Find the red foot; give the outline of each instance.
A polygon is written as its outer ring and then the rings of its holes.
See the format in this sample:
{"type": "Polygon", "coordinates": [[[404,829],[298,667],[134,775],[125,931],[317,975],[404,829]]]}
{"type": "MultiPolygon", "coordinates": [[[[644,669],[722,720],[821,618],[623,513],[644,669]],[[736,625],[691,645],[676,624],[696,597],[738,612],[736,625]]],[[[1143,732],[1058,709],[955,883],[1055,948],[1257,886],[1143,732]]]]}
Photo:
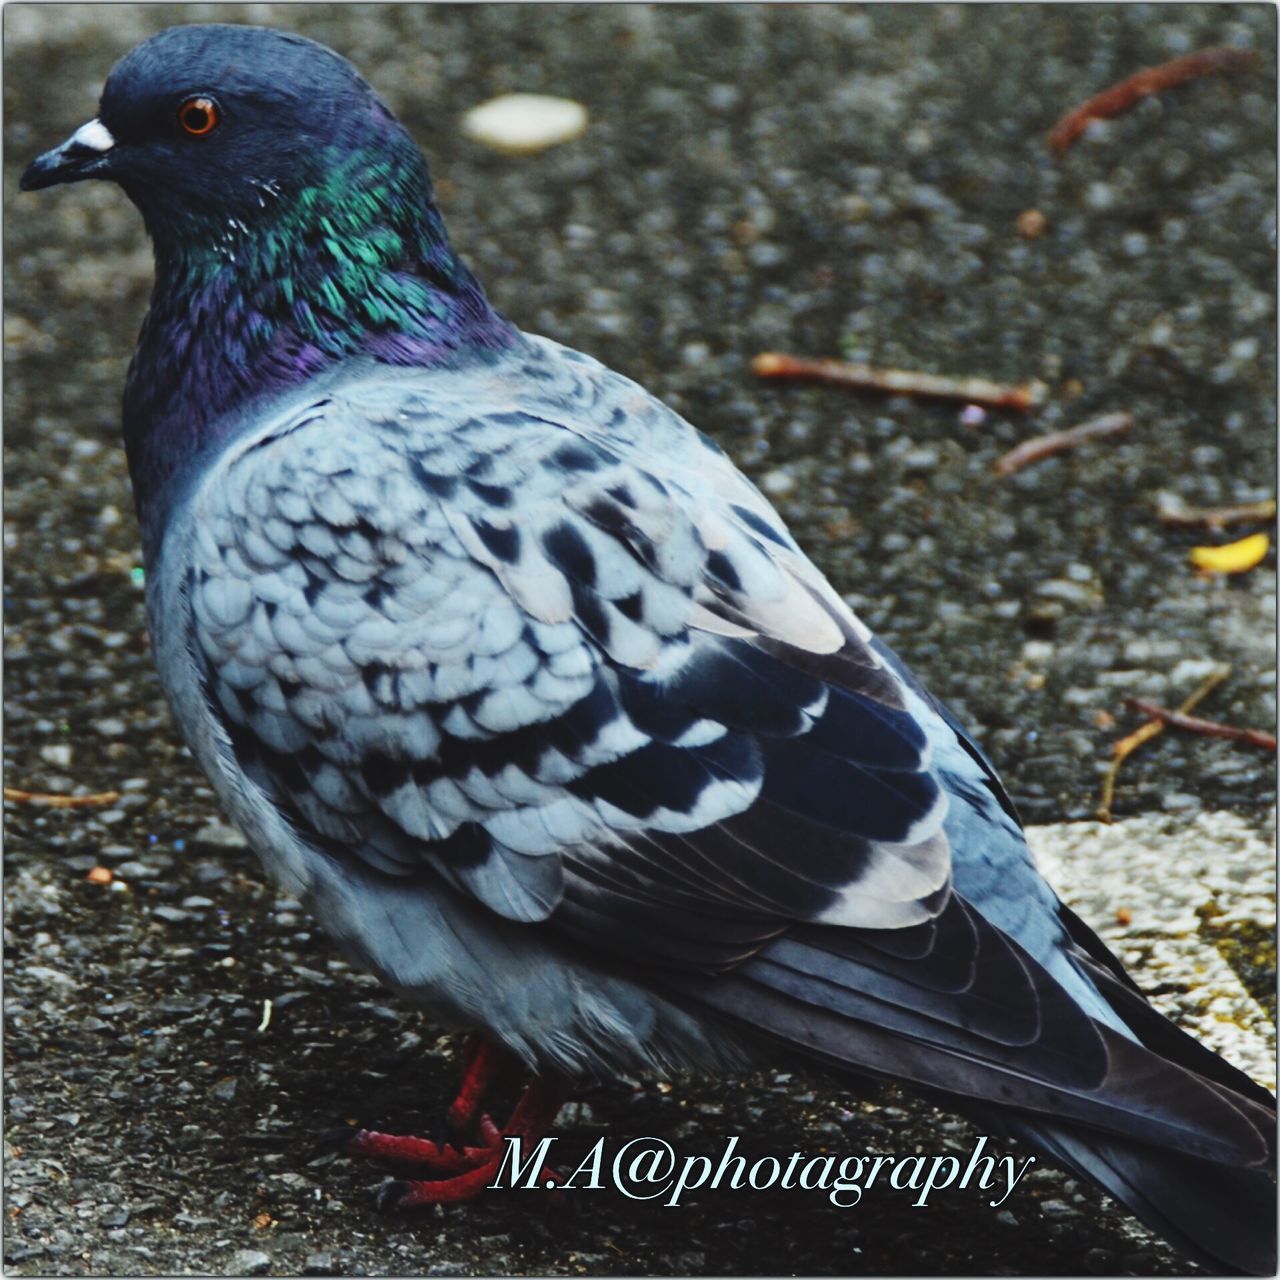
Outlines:
{"type": "MultiPolygon", "coordinates": [[[[526,1087],[507,1124],[500,1130],[488,1115],[480,1111],[486,1091],[500,1079],[515,1075],[516,1059],[473,1035],[464,1049],[462,1082],[447,1115],[451,1127],[460,1134],[474,1132],[480,1141],[459,1147],[410,1136],[397,1136],[362,1130],[353,1137],[347,1149],[352,1155],[417,1164],[436,1176],[430,1180],[395,1182],[384,1188],[379,1198],[380,1208],[406,1208],[437,1203],[454,1203],[473,1199],[493,1182],[507,1151],[504,1139],[511,1136],[538,1142],[550,1128],[569,1094],[566,1085],[556,1078],[539,1078],[526,1087]]],[[[548,1179],[554,1181],[557,1175],[547,1169],[548,1179]]]]}
{"type": "Polygon", "coordinates": [[[465,1042],[462,1057],[462,1076],[457,1095],[448,1109],[447,1121],[453,1134],[465,1136],[472,1132],[480,1118],[482,1104],[487,1093],[493,1088],[518,1082],[522,1075],[522,1064],[510,1053],[497,1047],[476,1034],[470,1034],[465,1042]]]}

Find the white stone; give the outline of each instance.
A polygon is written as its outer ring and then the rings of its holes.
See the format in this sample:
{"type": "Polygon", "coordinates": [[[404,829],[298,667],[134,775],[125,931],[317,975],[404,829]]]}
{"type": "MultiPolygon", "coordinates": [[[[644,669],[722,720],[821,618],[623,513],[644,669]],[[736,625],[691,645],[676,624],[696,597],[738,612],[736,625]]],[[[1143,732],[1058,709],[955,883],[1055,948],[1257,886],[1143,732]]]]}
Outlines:
{"type": "Polygon", "coordinates": [[[529,154],[572,140],[585,132],[589,120],[586,108],[573,100],[537,94],[516,93],[499,96],[471,109],[463,116],[461,127],[465,135],[497,150],[513,154],[529,154]]]}

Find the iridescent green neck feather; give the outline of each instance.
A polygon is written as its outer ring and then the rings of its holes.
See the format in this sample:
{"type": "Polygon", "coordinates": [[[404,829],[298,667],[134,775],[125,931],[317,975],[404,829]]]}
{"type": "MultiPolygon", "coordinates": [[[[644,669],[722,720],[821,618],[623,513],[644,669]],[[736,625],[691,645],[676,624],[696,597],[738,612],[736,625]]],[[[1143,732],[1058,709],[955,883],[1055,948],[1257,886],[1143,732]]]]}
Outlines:
{"type": "Polygon", "coordinates": [[[479,283],[454,253],[432,198],[426,167],[413,143],[394,125],[361,147],[340,141],[313,154],[291,186],[279,181],[245,178],[243,189],[209,207],[167,206],[152,199],[142,206],[156,250],[156,280],[151,306],[132,365],[125,397],[125,439],[140,510],[184,460],[210,441],[218,420],[251,398],[292,387],[341,360],[363,355],[395,365],[437,366],[516,344],[519,333],[491,308],[479,283]]]}

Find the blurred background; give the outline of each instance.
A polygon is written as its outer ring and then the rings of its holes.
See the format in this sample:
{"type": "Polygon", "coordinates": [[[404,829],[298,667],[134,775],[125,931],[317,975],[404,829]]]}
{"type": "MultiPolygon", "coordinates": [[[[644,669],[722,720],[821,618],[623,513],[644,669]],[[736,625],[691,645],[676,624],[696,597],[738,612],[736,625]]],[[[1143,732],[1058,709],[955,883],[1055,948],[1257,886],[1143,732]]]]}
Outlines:
{"type": "MultiPolygon", "coordinates": [[[[1218,507],[1275,497],[1275,8],[1263,5],[524,6],[8,4],[4,10],[5,783],[34,791],[121,792],[118,803],[66,812],[6,805],[9,1206],[4,1255],[15,1274],[295,1271],[357,1273],[1189,1273],[1190,1267],[1071,1180],[1040,1171],[1000,1213],[957,1194],[918,1211],[898,1195],[841,1214],[821,1200],[707,1195],[682,1212],[595,1198],[535,1212],[514,1196],[412,1221],[374,1216],[367,1195],[379,1175],[316,1145],[325,1130],[352,1120],[393,1130],[434,1129],[451,1089],[451,1051],[431,1028],[339,963],[302,913],[265,884],[174,735],[147,654],[137,539],[117,425],[124,371],[150,290],[151,256],[138,216],[116,188],[95,183],[19,197],[20,169],[89,117],[113,61],[149,33],[178,22],[229,21],[284,26],[329,44],[357,64],[425,148],[454,241],[513,321],[597,356],[645,385],[714,437],[764,489],[836,587],[970,725],[1031,824],[1091,818],[1112,743],[1136,724],[1124,696],[1177,704],[1216,662],[1233,668],[1203,714],[1261,728],[1275,722],[1275,552],[1248,574],[1202,577],[1187,565],[1191,545],[1239,537],[1162,524],[1159,506],[1218,507]],[[1024,414],[755,380],[750,358],[767,349],[1048,386],[1044,406],[1024,414]],[[1207,77],[1143,100],[1055,156],[1045,137],[1061,114],[1142,67],[1226,43],[1259,51],[1252,71],[1207,77]],[[583,136],[529,156],[507,156],[463,135],[459,120],[470,107],[511,90],[563,95],[590,113],[583,136]],[[991,464],[1018,441],[1125,410],[1134,428],[1002,479],[991,464]],[[275,1022],[256,1032],[268,996],[275,1022]]],[[[761,1154],[799,1149],[934,1151],[970,1141],[965,1125],[895,1096],[872,1101],[768,1071],[757,1078],[608,1092],[567,1122],[584,1151],[598,1131],[663,1132],[697,1153],[701,1134],[748,1133],[761,1154]]],[[[1114,812],[1185,824],[1225,809],[1256,826],[1274,801],[1274,756],[1168,732],[1124,766],[1114,812]]],[[[1265,926],[1238,963],[1259,991],[1275,983],[1265,926]]]]}

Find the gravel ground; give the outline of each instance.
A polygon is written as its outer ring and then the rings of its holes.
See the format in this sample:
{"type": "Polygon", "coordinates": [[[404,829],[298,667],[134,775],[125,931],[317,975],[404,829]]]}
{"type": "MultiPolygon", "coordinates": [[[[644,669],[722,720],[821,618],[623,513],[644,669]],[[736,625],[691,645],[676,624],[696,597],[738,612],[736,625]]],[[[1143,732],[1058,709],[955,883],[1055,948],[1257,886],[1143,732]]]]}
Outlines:
{"type": "MultiPolygon", "coordinates": [[[[1271,497],[1275,465],[1275,9],[1260,5],[749,7],[14,5],[5,7],[5,782],[34,790],[121,791],[112,807],[56,812],[6,804],[6,1266],[9,1274],[1190,1273],[1192,1268],[1090,1189],[1036,1168],[998,1211],[973,1194],[938,1195],[925,1210],[892,1193],[840,1212],[819,1196],[699,1194],[674,1211],[603,1194],[532,1207],[516,1194],[411,1219],[373,1213],[377,1172],[341,1157],[323,1136],[354,1121],[392,1130],[434,1130],[451,1091],[453,1049],[414,1013],[339,962],[309,919],[265,883],[175,737],[147,653],[131,500],[116,431],[123,371],[150,287],[150,254],[133,208],[105,185],[18,198],[20,167],[89,116],[107,68],[135,41],[172,22],[215,19],[284,25],[332,44],[360,65],[427,148],[454,237],[508,315],[635,376],[709,432],[763,485],[836,586],[968,721],[1004,775],[1069,894],[1192,1026],[1227,1025],[1226,1051],[1264,1072],[1274,1048],[1274,894],[1269,885],[1273,759],[1169,732],[1125,766],[1112,833],[1087,825],[1126,693],[1177,702],[1214,660],[1234,667],[1205,713],[1256,726],[1275,721],[1274,558],[1237,579],[1196,579],[1186,548],[1209,537],[1158,523],[1158,493],[1206,506],[1271,497]],[[1048,383],[1046,407],[965,425],[956,408],[753,382],[748,359],[765,348],[838,355],[933,371],[1048,383]],[[1051,159],[1043,135],[1063,110],[1139,67],[1224,42],[1260,50],[1256,71],[1195,82],[1142,104],[1051,159]],[[462,110],[516,88],[571,96],[592,112],[584,138],[530,158],[504,158],[460,136],[462,110]],[[1132,432],[999,480],[990,463],[1018,440],[1120,409],[1135,415],[1132,432]],[[1039,239],[1017,234],[1017,215],[1035,207],[1047,221],[1039,239]]],[[[739,1133],[755,1153],[948,1150],[972,1143],[968,1126],[892,1091],[865,1099],[784,1066],[738,1080],[633,1083],[596,1094],[561,1122],[566,1152],[584,1153],[599,1134],[662,1133],[692,1154],[739,1133]]]]}

